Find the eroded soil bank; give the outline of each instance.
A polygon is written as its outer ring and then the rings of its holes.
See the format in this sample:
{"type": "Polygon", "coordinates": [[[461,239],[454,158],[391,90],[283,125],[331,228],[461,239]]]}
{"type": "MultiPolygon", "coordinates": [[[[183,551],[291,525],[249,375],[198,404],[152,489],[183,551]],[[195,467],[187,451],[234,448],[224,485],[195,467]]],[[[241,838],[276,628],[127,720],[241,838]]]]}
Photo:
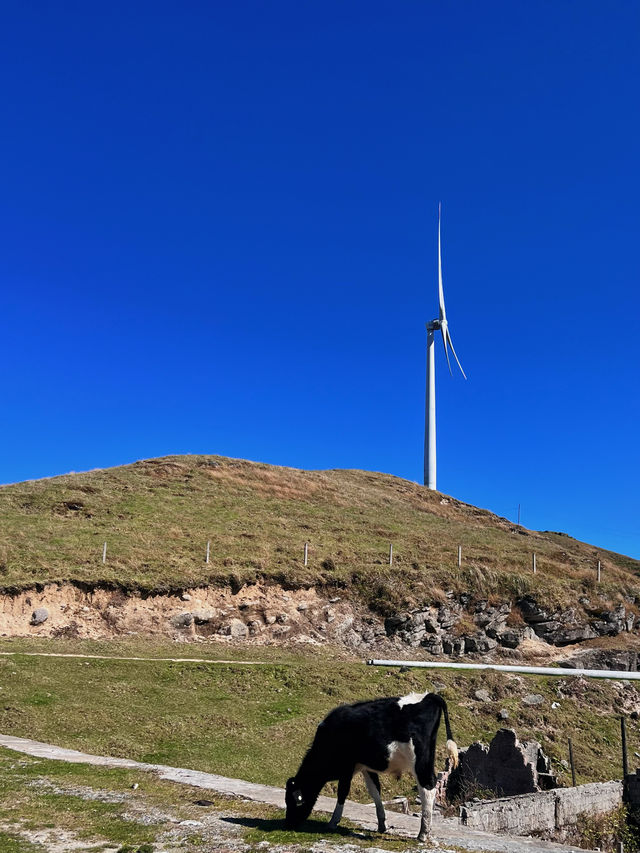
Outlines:
{"type": "Polygon", "coordinates": [[[198,637],[241,640],[257,644],[295,640],[301,643],[331,643],[353,648],[386,640],[384,621],[372,614],[362,614],[349,602],[339,597],[327,598],[310,589],[287,591],[277,586],[248,585],[235,593],[231,590],[210,587],[188,590],[180,594],[158,594],[144,595],[100,588],[87,590],[68,584],[50,584],[39,590],[34,589],[0,597],[0,636],[73,637],[95,639],[132,635],[162,636],[188,640],[198,637]]]}
{"type": "Polygon", "coordinates": [[[125,636],[167,637],[179,641],[205,640],[256,645],[275,644],[332,645],[357,654],[402,657],[445,655],[533,661],[567,660],[573,656],[580,667],[638,670],[638,629],[623,607],[597,614],[588,625],[584,620],[576,629],[576,611],[546,614],[530,598],[518,603],[491,604],[483,600],[448,600],[419,611],[412,611],[383,618],[345,596],[328,596],[315,588],[288,590],[273,584],[252,584],[235,591],[229,588],[203,587],[170,594],[146,594],[99,587],[91,590],[65,582],[0,596],[0,636],[19,637],[107,639],[125,636]]]}

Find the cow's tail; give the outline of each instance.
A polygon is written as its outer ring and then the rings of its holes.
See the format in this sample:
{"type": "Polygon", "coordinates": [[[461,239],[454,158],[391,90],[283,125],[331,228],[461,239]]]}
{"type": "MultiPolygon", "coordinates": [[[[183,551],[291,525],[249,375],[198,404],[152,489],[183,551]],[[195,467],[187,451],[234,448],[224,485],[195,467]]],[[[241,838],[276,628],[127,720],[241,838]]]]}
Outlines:
{"type": "Polygon", "coordinates": [[[449,719],[446,701],[441,697],[439,697],[444,716],[447,740],[446,745],[447,754],[452,763],[452,769],[456,768],[459,760],[458,753],[458,748],[453,736],[449,719]]]}

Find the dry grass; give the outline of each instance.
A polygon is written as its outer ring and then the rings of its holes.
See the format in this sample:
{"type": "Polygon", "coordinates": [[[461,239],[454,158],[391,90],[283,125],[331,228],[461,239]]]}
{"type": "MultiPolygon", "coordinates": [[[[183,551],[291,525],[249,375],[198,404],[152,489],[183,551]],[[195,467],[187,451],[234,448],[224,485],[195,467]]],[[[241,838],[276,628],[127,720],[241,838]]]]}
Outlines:
{"type": "Polygon", "coordinates": [[[383,613],[443,600],[446,591],[465,592],[494,600],[532,593],[550,606],[574,604],[578,596],[603,597],[614,603],[640,595],[639,562],[606,552],[559,534],[528,531],[490,513],[389,475],[359,471],[309,472],[211,456],[181,456],[149,460],[122,467],[0,487],[0,582],[6,591],[57,580],[161,591],[203,584],[230,584],[235,587],[261,579],[294,587],[311,585],[348,590],[383,613]],[[603,583],[595,585],[596,559],[603,561],[603,583]],[[531,575],[531,551],[537,554],[538,574],[531,575]],[[304,541],[309,541],[309,566],[303,566],[304,541]],[[463,546],[463,567],[457,568],[457,545],[463,546]],[[211,562],[204,562],[206,541],[211,540],[211,562]],[[102,542],[108,542],[108,561],[102,565],[102,542]],[[389,542],[394,546],[394,566],[388,566],[389,542]]]}

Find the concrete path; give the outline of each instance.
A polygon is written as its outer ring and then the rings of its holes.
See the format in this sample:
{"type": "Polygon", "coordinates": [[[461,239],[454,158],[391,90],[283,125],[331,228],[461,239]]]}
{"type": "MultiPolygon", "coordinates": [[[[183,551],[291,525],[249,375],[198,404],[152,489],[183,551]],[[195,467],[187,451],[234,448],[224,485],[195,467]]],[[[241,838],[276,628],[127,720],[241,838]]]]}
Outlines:
{"type": "MultiPolygon", "coordinates": [[[[163,779],[283,808],[284,803],[284,790],[278,788],[193,770],[139,762],[131,760],[105,756],[98,756],[22,738],[0,734],[0,746],[36,757],[108,767],[126,768],[157,773],[163,779]]],[[[533,853],[538,850],[550,853],[584,853],[583,849],[538,840],[534,838],[497,835],[470,830],[460,825],[457,819],[445,819],[434,813],[433,838],[441,845],[454,845],[472,851],[496,851],[500,853],[533,853]]],[[[347,801],[343,816],[366,829],[375,830],[377,825],[373,806],[347,801]]],[[[416,838],[419,826],[419,817],[388,812],[387,818],[394,834],[416,838]]],[[[315,808],[315,812],[332,813],[335,803],[333,798],[320,796],[315,808]]]]}

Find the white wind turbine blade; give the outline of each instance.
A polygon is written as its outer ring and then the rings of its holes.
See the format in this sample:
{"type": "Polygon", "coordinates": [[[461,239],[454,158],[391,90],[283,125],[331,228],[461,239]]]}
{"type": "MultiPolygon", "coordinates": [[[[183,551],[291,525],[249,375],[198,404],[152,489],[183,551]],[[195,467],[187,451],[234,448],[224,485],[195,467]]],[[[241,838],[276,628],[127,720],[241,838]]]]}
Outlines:
{"type": "Polygon", "coordinates": [[[463,369],[455,351],[449,330],[445,307],[443,287],[442,272],[441,245],[441,204],[439,204],[438,233],[438,266],[439,300],[439,315],[440,325],[445,353],[450,374],[452,375],[452,370],[448,350],[449,345],[464,378],[467,379],[463,369]]]}
{"type": "Polygon", "coordinates": [[[440,322],[446,324],[446,315],[443,288],[442,270],[441,247],[441,204],[439,204],[438,221],[438,275],[439,297],[439,316],[440,322]]]}
{"type": "Polygon", "coordinates": [[[439,299],[439,319],[445,353],[450,373],[452,373],[450,360],[447,345],[447,338],[448,332],[443,288],[442,271],[441,246],[441,204],[439,204],[438,217],[438,277],[439,299]]]}
{"type": "Polygon", "coordinates": [[[455,358],[461,372],[464,378],[467,379],[466,375],[456,354],[448,327],[447,326],[446,335],[452,352],[455,358]]]}

